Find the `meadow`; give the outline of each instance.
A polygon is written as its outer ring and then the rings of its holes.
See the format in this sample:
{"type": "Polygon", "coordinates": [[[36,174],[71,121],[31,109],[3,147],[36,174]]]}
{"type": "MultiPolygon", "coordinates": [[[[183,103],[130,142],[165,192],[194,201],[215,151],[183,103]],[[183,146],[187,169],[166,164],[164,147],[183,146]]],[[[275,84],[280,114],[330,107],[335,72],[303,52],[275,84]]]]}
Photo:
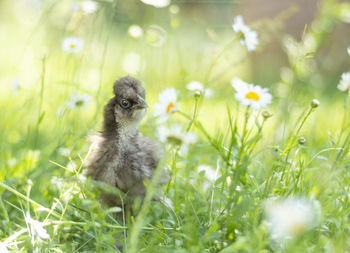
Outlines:
{"type": "Polygon", "coordinates": [[[44,0],[1,0],[0,5],[0,212],[0,252],[94,252],[143,252],[350,252],[350,238],[350,3],[345,1],[319,0],[313,19],[294,35],[289,34],[285,25],[287,20],[300,12],[300,7],[292,5],[273,17],[246,19],[244,13],[239,13],[239,1],[103,0],[96,1],[44,0]],[[88,137],[102,131],[103,107],[112,96],[113,82],[126,74],[139,79],[145,88],[148,111],[140,126],[141,133],[164,144],[165,154],[151,181],[144,181],[148,192],[143,203],[135,202],[136,215],[122,221],[116,219],[114,213],[124,211],[119,207],[108,208],[99,201],[99,193],[105,190],[118,194],[113,188],[97,184],[84,176],[85,162],[93,147],[88,137]],[[159,190],[168,198],[167,202],[152,200],[159,190]],[[164,170],[170,175],[166,185],[158,185],[164,170]]]}

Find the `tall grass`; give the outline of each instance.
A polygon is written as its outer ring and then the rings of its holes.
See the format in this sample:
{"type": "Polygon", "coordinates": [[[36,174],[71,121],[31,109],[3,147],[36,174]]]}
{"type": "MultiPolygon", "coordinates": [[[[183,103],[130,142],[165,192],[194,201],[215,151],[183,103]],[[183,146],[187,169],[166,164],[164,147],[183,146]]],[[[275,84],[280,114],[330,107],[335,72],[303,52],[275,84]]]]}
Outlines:
{"type": "MultiPolygon", "coordinates": [[[[251,26],[258,31],[261,42],[256,53],[247,52],[233,32],[229,23],[214,29],[210,24],[186,26],[185,3],[179,2],[180,13],[169,13],[168,8],[158,9],[135,2],[137,8],[148,8],[144,19],[138,21],[144,31],[143,37],[136,39],[127,34],[130,23],[120,20],[123,14],[130,10],[126,2],[100,0],[97,12],[85,15],[71,8],[70,1],[43,2],[39,8],[28,6],[21,0],[17,6],[11,0],[0,4],[15,14],[4,14],[8,39],[0,42],[1,48],[9,48],[1,65],[0,170],[0,252],[117,252],[122,248],[127,252],[344,252],[350,247],[349,194],[350,96],[335,89],[343,69],[327,74],[323,73],[319,63],[333,60],[331,56],[324,54],[334,30],[339,27],[350,7],[349,3],[330,0],[320,1],[318,13],[311,25],[306,28],[299,41],[282,32],[281,26],[292,10],[286,11],[274,19],[254,22],[251,26]],[[195,133],[197,138],[195,143],[164,142],[166,153],[151,182],[145,182],[147,194],[143,204],[134,203],[139,215],[117,220],[114,213],[123,211],[120,207],[108,208],[100,204],[99,195],[102,189],[118,196],[122,194],[115,188],[97,183],[83,177],[84,165],[91,148],[88,136],[101,130],[102,108],[111,95],[113,80],[131,72],[144,83],[151,108],[139,130],[146,136],[157,138],[157,128],[161,123],[151,114],[159,93],[167,87],[175,87],[178,92],[178,107],[165,124],[168,128],[178,123],[183,126],[184,134],[195,133]],[[281,71],[281,81],[268,85],[273,97],[272,104],[265,109],[257,110],[242,105],[234,98],[235,90],[229,85],[232,78],[237,77],[267,84],[265,79],[258,80],[249,74],[252,59],[265,49],[270,37],[278,32],[290,66],[281,66],[273,71],[281,71]],[[70,54],[61,48],[62,38],[75,35],[84,41],[84,48],[79,52],[70,54]],[[287,239],[276,232],[276,220],[287,227],[289,219],[300,220],[303,215],[306,220],[304,226],[293,227],[287,239]],[[185,85],[196,79],[215,92],[210,99],[202,92],[188,91],[185,85]],[[162,33],[150,36],[147,32],[152,22],[163,27],[166,38],[164,45],[154,47],[154,38],[164,40],[162,33]],[[68,108],[67,104],[78,91],[86,96],[85,107],[68,108]],[[285,201],[290,201],[297,212],[284,220],[276,215],[285,206],[285,201]],[[171,200],[174,206],[153,200],[160,190],[171,200]],[[134,60],[129,65],[125,62],[130,51],[140,55],[140,61],[134,60]],[[159,186],[165,168],[171,178],[166,185],[159,186]],[[26,23],[21,18],[24,14],[35,17],[33,23],[26,23]],[[19,88],[11,89],[11,79],[20,84],[19,88]],[[310,220],[305,218],[308,207],[312,213],[310,220]],[[139,66],[135,72],[125,65],[139,66]],[[149,17],[150,13],[159,13],[159,17],[149,17]],[[20,40],[22,33],[26,35],[26,40],[20,40]]],[[[345,65],[349,68],[349,56],[345,65]]]]}

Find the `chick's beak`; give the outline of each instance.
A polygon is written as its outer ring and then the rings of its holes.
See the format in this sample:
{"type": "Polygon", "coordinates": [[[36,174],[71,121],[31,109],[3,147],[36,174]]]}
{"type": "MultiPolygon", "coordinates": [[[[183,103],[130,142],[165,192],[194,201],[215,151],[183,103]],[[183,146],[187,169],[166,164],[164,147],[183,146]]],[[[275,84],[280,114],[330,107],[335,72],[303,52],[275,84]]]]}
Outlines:
{"type": "Polygon", "coordinates": [[[138,101],[136,105],[135,103],[135,108],[138,109],[144,109],[148,107],[147,103],[145,101],[141,96],[137,95],[138,101]]]}

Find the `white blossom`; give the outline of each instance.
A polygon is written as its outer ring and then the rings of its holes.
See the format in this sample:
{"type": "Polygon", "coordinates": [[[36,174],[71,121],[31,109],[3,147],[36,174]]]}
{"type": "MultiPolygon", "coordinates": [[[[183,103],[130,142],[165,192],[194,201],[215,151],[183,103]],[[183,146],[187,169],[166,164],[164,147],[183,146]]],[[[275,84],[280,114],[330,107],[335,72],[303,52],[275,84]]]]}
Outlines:
{"type": "Polygon", "coordinates": [[[189,90],[194,91],[199,91],[202,95],[203,93],[206,98],[209,98],[213,96],[213,90],[209,88],[205,88],[203,84],[198,81],[191,81],[191,82],[187,84],[186,88],[189,90]]]}
{"type": "Polygon", "coordinates": [[[80,91],[79,91],[74,94],[71,94],[70,96],[70,100],[66,101],[66,105],[68,109],[84,108],[84,109],[88,107],[92,100],[91,96],[86,94],[81,94],[80,91]]]}
{"type": "Polygon", "coordinates": [[[70,53],[74,53],[78,52],[82,50],[84,45],[84,41],[81,39],[77,37],[68,37],[64,39],[63,38],[62,45],[62,49],[67,52],[70,53]]]}
{"type": "Polygon", "coordinates": [[[159,117],[159,122],[163,122],[167,120],[172,113],[176,111],[178,106],[177,103],[177,91],[173,88],[168,88],[161,92],[158,97],[159,103],[154,105],[154,116],[159,117]]]}
{"type": "Polygon", "coordinates": [[[1,242],[0,243],[0,253],[8,253],[9,252],[7,248],[6,244],[5,244],[1,242]]]}
{"type": "Polygon", "coordinates": [[[185,132],[182,126],[180,125],[173,125],[169,127],[167,127],[163,125],[162,125],[157,128],[157,130],[158,136],[160,141],[164,143],[169,143],[180,147],[181,154],[185,155],[188,153],[188,149],[189,145],[195,143],[197,138],[196,139],[196,135],[192,132],[185,132]]]}
{"type": "Polygon", "coordinates": [[[265,107],[269,104],[271,103],[272,97],[267,88],[263,88],[257,85],[252,84],[248,84],[241,80],[237,78],[236,78],[231,81],[232,86],[236,89],[235,98],[244,106],[249,106],[254,109],[258,110],[265,107]]]}
{"type": "Polygon", "coordinates": [[[28,225],[29,226],[31,235],[40,239],[49,239],[50,237],[45,228],[42,227],[47,224],[43,222],[40,222],[31,218],[29,212],[25,217],[25,221],[28,225]]]}
{"type": "Polygon", "coordinates": [[[267,224],[273,239],[290,239],[301,234],[315,226],[320,209],[318,204],[305,199],[291,199],[279,200],[271,200],[267,202],[266,207],[266,212],[267,224]]]}
{"type": "Polygon", "coordinates": [[[211,166],[207,165],[201,165],[197,167],[199,172],[203,171],[208,179],[211,181],[215,181],[217,178],[217,173],[211,166]]]}
{"type": "Polygon", "coordinates": [[[346,72],[342,74],[341,79],[337,87],[340,91],[345,92],[347,92],[349,90],[350,86],[350,72],[346,72]]]}
{"type": "Polygon", "coordinates": [[[232,26],[233,30],[238,36],[239,41],[241,45],[246,46],[247,50],[250,51],[254,51],[259,43],[258,36],[257,32],[253,30],[248,26],[245,24],[242,16],[237,16],[234,18],[234,22],[232,26]]]}
{"type": "Polygon", "coordinates": [[[82,10],[84,14],[90,14],[96,12],[98,8],[99,7],[97,2],[91,0],[87,0],[82,2],[81,3],[81,10],[82,10]]]}

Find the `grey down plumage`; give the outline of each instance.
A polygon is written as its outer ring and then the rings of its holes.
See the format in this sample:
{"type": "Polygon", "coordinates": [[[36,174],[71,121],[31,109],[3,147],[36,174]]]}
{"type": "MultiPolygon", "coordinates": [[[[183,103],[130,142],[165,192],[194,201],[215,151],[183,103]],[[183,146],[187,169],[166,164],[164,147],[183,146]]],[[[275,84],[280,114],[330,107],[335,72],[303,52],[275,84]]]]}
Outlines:
{"type": "MultiPolygon", "coordinates": [[[[94,146],[90,156],[87,162],[87,170],[86,175],[97,181],[101,181],[111,186],[116,187],[128,196],[123,203],[128,206],[137,198],[143,199],[146,191],[143,183],[144,179],[151,180],[153,173],[157,166],[163,154],[163,149],[157,142],[145,137],[139,133],[138,128],[139,124],[146,112],[147,105],[145,101],[145,91],[138,80],[131,77],[124,77],[115,82],[113,89],[115,97],[111,98],[104,108],[104,121],[102,133],[94,138],[94,146]]],[[[118,196],[111,194],[102,194],[102,200],[109,206],[121,206],[121,201],[118,196]]]]}

